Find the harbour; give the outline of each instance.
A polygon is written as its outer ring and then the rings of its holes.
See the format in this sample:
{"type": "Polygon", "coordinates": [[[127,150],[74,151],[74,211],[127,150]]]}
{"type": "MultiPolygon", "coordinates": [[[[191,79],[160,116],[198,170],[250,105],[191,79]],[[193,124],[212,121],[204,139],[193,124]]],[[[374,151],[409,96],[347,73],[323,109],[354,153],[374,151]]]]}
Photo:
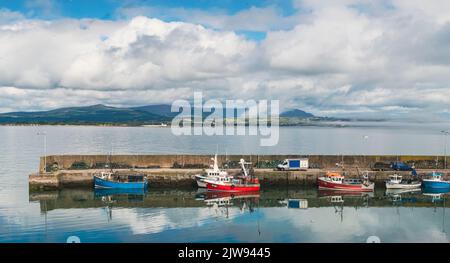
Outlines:
{"type": "MultiPolygon", "coordinates": [[[[65,187],[92,186],[94,175],[108,170],[109,160],[113,160],[110,166],[119,168],[113,169],[119,174],[133,173],[145,175],[151,187],[169,187],[190,186],[194,184],[195,175],[203,172],[211,163],[211,155],[155,155],[60,155],[41,157],[40,161],[39,172],[31,174],[29,178],[30,190],[60,189],[65,187]],[[104,166],[102,170],[98,168],[104,166]]],[[[434,171],[439,172],[447,176],[450,171],[444,168],[446,156],[398,156],[380,155],[374,156],[354,155],[220,155],[218,157],[220,167],[231,167],[227,169],[232,173],[239,172],[238,161],[242,157],[254,162],[253,167],[254,173],[264,187],[291,185],[315,185],[319,177],[330,171],[344,171],[350,177],[358,177],[362,172],[367,172],[371,180],[380,186],[394,173],[401,175],[406,179],[411,178],[411,171],[395,171],[391,169],[383,170],[378,169],[373,165],[382,163],[388,165],[392,162],[401,162],[415,165],[418,175],[425,175],[434,171]],[[275,168],[285,160],[291,158],[306,158],[311,168],[289,171],[279,171],[275,168]]]]}
{"type": "Polygon", "coordinates": [[[395,172],[407,180],[411,178],[411,171],[375,171],[372,166],[379,161],[386,164],[399,161],[407,165],[414,165],[419,177],[436,171],[448,178],[443,149],[443,137],[436,131],[413,129],[408,125],[406,129],[390,128],[376,128],[378,133],[371,133],[372,128],[280,128],[280,145],[269,150],[254,146],[252,138],[176,137],[159,128],[91,127],[0,127],[0,140],[4,154],[0,156],[0,222],[5,226],[0,229],[0,241],[5,242],[66,242],[68,237],[75,236],[83,242],[329,242],[365,242],[369,236],[378,236],[382,242],[449,242],[448,192],[429,192],[422,190],[386,189],[385,182],[395,172]],[[194,176],[209,168],[217,151],[219,168],[233,174],[240,170],[238,163],[241,158],[252,163],[254,172],[260,180],[261,188],[258,193],[231,193],[199,190],[194,176]],[[360,176],[369,170],[370,180],[375,182],[374,191],[366,193],[320,190],[316,180],[328,172],[345,172],[348,179],[360,176]],[[114,172],[146,174],[148,181],[148,190],[94,189],[93,175],[110,171],[111,166],[114,172]],[[308,170],[277,171],[276,167],[288,158],[293,159],[308,158],[308,170]],[[340,143],[319,144],[327,138],[324,133],[337,138],[340,143]],[[299,134],[303,137],[297,144],[286,143],[297,139],[299,134]],[[37,135],[41,130],[46,132],[46,144],[43,136],[37,135]],[[312,152],[309,143],[314,143],[318,146],[312,152]],[[388,143],[379,148],[385,140],[398,142],[388,143]],[[50,187],[45,187],[45,179],[50,187]]]}

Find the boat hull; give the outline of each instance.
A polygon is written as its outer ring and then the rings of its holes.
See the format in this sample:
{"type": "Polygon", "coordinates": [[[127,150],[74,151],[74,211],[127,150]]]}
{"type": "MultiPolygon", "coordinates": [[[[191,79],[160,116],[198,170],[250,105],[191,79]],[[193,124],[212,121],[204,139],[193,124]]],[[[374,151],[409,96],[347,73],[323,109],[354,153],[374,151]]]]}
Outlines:
{"type": "Polygon", "coordinates": [[[206,188],[206,182],[204,180],[207,178],[204,176],[200,175],[196,175],[195,178],[196,182],[198,187],[202,188],[206,188]]]}
{"type": "Polygon", "coordinates": [[[94,176],[94,184],[95,188],[102,189],[144,189],[148,187],[148,183],[147,181],[143,182],[117,182],[106,180],[96,176],[94,176]]]}
{"type": "Polygon", "coordinates": [[[317,178],[317,183],[319,187],[319,189],[328,189],[339,190],[352,191],[369,192],[374,190],[374,185],[375,184],[371,183],[369,185],[359,184],[351,184],[339,183],[335,183],[325,180],[321,178],[317,178]]]}
{"type": "Polygon", "coordinates": [[[260,189],[260,185],[258,184],[227,184],[213,183],[207,182],[207,189],[211,191],[235,192],[248,192],[259,191],[260,189]]]}
{"type": "Polygon", "coordinates": [[[450,187],[450,182],[446,181],[440,181],[430,180],[424,179],[422,183],[424,188],[439,189],[449,189],[450,187]]]}

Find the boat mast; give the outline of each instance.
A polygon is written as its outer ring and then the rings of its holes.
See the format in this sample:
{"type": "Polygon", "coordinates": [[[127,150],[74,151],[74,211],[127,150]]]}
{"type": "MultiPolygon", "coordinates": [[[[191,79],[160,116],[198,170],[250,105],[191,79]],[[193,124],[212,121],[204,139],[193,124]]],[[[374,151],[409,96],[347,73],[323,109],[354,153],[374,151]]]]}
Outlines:
{"type": "Polygon", "coordinates": [[[245,177],[248,177],[248,173],[245,166],[246,163],[244,159],[240,159],[240,164],[243,171],[245,177]]]}

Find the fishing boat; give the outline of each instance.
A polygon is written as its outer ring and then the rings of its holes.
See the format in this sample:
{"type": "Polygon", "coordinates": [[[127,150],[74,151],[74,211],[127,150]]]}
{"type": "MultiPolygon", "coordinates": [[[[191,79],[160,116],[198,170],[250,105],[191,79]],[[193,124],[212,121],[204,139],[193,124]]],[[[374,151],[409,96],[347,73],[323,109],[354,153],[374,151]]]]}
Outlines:
{"type": "Polygon", "coordinates": [[[247,171],[246,165],[250,165],[252,163],[247,162],[243,159],[241,159],[240,162],[242,174],[240,176],[232,177],[231,180],[225,180],[224,177],[219,177],[218,180],[204,179],[205,182],[209,191],[224,191],[229,192],[256,191],[260,191],[260,186],[258,178],[254,178],[254,176],[247,171]]]}
{"type": "Polygon", "coordinates": [[[109,172],[102,172],[98,175],[94,175],[94,184],[95,188],[118,189],[144,189],[148,187],[148,183],[147,179],[145,175],[139,174],[121,174],[109,172]]]}
{"type": "Polygon", "coordinates": [[[350,191],[374,191],[374,183],[370,182],[367,173],[362,179],[356,178],[345,178],[342,174],[335,172],[328,172],[323,176],[318,178],[317,181],[319,189],[330,189],[350,191]]]}
{"type": "Polygon", "coordinates": [[[212,158],[213,162],[212,169],[206,169],[204,174],[199,174],[195,175],[195,177],[198,187],[205,188],[206,188],[206,184],[205,180],[207,179],[210,181],[221,181],[230,182],[234,176],[228,175],[227,171],[219,169],[218,164],[217,158],[217,154],[212,158]]]}
{"type": "Polygon", "coordinates": [[[422,183],[418,180],[409,179],[409,180],[402,179],[402,176],[401,176],[397,174],[394,174],[389,176],[389,178],[385,183],[387,189],[411,189],[420,188],[422,183]]]}
{"type": "Polygon", "coordinates": [[[442,177],[443,177],[443,173],[433,172],[430,175],[429,173],[429,178],[422,179],[422,184],[424,188],[444,189],[449,189],[450,187],[450,181],[444,181],[442,177]]]}

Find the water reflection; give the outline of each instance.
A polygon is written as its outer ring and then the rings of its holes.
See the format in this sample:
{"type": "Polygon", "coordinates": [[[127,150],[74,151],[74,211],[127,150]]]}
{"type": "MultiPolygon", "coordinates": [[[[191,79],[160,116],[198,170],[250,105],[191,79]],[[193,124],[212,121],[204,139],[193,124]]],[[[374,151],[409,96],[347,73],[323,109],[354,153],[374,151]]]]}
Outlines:
{"type": "Polygon", "coordinates": [[[198,189],[151,189],[147,192],[123,192],[83,189],[68,189],[60,191],[30,193],[30,203],[38,205],[48,224],[45,236],[43,221],[36,222],[31,232],[29,224],[21,226],[22,235],[27,236],[37,232],[41,241],[62,240],[68,229],[81,235],[90,242],[276,242],[364,242],[368,236],[375,235],[380,237],[383,242],[448,242],[447,232],[450,223],[445,216],[449,192],[397,191],[378,189],[373,193],[362,193],[335,191],[324,191],[313,188],[285,189],[269,189],[258,193],[233,194],[196,191],[198,189]]]}
{"type": "Polygon", "coordinates": [[[259,191],[255,192],[238,192],[234,193],[224,192],[216,192],[206,191],[203,189],[197,189],[196,200],[203,200],[206,206],[213,208],[213,209],[216,214],[225,215],[227,219],[229,216],[229,207],[234,206],[238,207],[241,213],[247,212],[252,213],[254,212],[259,203],[260,193],[259,191]]]}
{"type": "Polygon", "coordinates": [[[132,203],[136,203],[143,202],[147,189],[100,189],[94,188],[94,200],[101,200],[104,205],[104,209],[107,216],[108,222],[112,220],[112,213],[114,205],[124,199],[128,202],[132,203]]]}
{"type": "Polygon", "coordinates": [[[306,201],[310,207],[333,207],[337,205],[350,206],[357,208],[366,207],[383,207],[409,205],[420,207],[434,207],[435,203],[443,202],[450,192],[441,190],[425,191],[418,189],[379,189],[374,192],[361,192],[326,190],[317,190],[311,187],[287,191],[283,189],[273,189],[257,192],[230,193],[224,192],[215,192],[193,189],[162,189],[146,191],[139,189],[68,189],[50,192],[30,192],[29,202],[39,202],[42,210],[101,207],[104,203],[110,203],[120,207],[163,207],[167,208],[180,207],[223,207],[228,206],[249,208],[248,206],[252,207],[256,204],[263,207],[284,207],[293,208],[293,205],[288,206],[289,200],[306,201]]]}

